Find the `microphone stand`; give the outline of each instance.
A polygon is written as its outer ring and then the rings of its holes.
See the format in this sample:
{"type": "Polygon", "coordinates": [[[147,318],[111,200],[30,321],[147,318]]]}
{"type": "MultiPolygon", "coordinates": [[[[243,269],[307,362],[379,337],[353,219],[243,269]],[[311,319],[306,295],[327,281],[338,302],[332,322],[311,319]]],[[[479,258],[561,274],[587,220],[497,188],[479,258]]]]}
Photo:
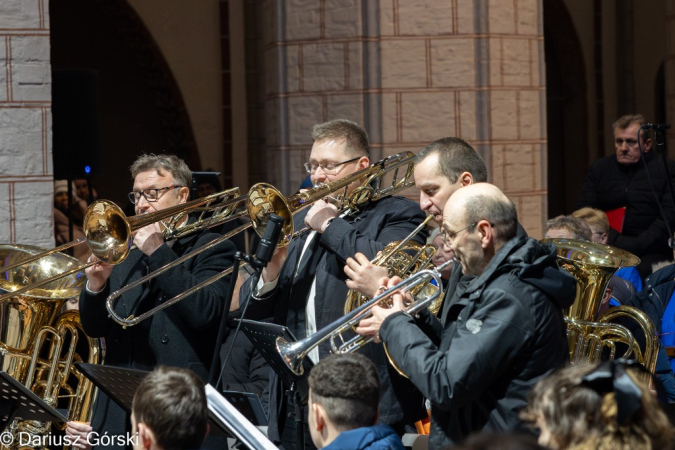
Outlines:
{"type": "MultiPolygon", "coordinates": [[[[253,280],[254,284],[251,286],[256,286],[261,276],[262,271],[272,258],[282,230],[284,219],[276,214],[270,214],[267,223],[264,235],[260,241],[255,255],[247,255],[240,252],[235,252],[235,261],[231,278],[225,298],[225,309],[221,321],[218,336],[216,342],[209,375],[208,383],[217,389],[222,379],[222,374],[226,366],[228,361],[241,324],[241,321],[236,329],[235,333],[222,365],[220,363],[220,351],[227,333],[227,323],[235,287],[237,281],[240,262],[244,261],[250,264],[254,269],[253,280]]],[[[248,302],[247,302],[242,313],[243,318],[248,302]]]]}

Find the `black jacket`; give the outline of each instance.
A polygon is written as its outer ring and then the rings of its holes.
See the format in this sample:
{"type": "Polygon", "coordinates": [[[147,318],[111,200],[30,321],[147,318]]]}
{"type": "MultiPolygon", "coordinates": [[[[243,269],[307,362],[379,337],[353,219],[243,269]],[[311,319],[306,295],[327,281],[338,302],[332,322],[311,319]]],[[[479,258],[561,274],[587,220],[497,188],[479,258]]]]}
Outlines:
{"type": "MultiPolygon", "coordinates": [[[[667,244],[669,236],[664,222],[650,187],[650,183],[642,161],[629,166],[619,164],[616,159],[616,155],[611,155],[594,162],[590,167],[586,176],[582,193],[576,208],[592,207],[607,211],[626,206],[623,229],[621,234],[610,228],[608,244],[618,247],[640,256],[651,254],[662,254],[669,257],[672,253],[667,244]]],[[[661,157],[651,151],[645,154],[645,159],[653,185],[670,224],[674,223],[675,213],[667,184],[667,178],[661,157]]],[[[668,160],[668,166],[671,176],[675,176],[675,161],[668,160]]]]}
{"type": "MultiPolygon", "coordinates": [[[[223,294],[226,290],[230,277],[225,277],[135,326],[124,329],[109,318],[105,305],[108,295],[146,274],[215,239],[218,235],[208,232],[201,233],[176,240],[172,246],[164,244],[148,257],[138,250],[133,250],[125,260],[114,268],[106,286],[101,293],[91,294],[86,289],[82,290],[79,303],[81,322],[85,332],[92,337],[104,337],[106,345],[104,365],[145,370],[151,370],[159,364],[188,368],[196,372],[202,379],[207,380],[220,321],[224,311],[223,294]]],[[[138,315],[232,266],[234,250],[234,245],[226,241],[160,275],[153,280],[132,290],[118,299],[114,310],[121,316],[138,315]]],[[[93,413],[92,428],[101,434],[107,431],[109,436],[127,432],[128,418],[122,409],[100,392],[93,413]]]]}
{"type": "MultiPolygon", "coordinates": [[[[440,449],[462,440],[472,432],[487,429],[510,431],[518,426],[517,414],[526,404],[526,396],[535,383],[553,369],[569,360],[566,331],[562,310],[574,302],[576,282],[572,276],[558,269],[553,245],[542,246],[538,241],[522,236],[509,241],[498,251],[480,276],[465,285],[460,282],[458,289],[462,290],[448,306],[447,318],[440,336],[430,337],[423,331],[438,330],[440,325],[422,324],[419,328],[413,318],[404,313],[393,314],[381,326],[380,335],[393,358],[432,404],[429,449],[440,449]]],[[[439,322],[432,315],[424,314],[425,320],[439,322]]]]}
{"type": "MultiPolygon", "coordinates": [[[[334,219],[322,235],[315,237],[313,264],[303,264],[294,277],[299,258],[306,241],[306,236],[295,239],[289,245],[287,260],[281,270],[276,289],[263,299],[250,301],[245,318],[257,320],[272,316],[275,323],[286,325],[298,340],[305,337],[305,330],[302,326],[306,307],[306,297],[300,299],[296,297],[301,284],[309,282],[316,276],[315,308],[317,330],[344,315],[344,305],[348,290],[344,270],[346,259],[360,252],[371,259],[390,242],[403,239],[424,220],[424,214],[414,202],[400,197],[388,197],[370,204],[354,215],[334,219]]],[[[387,362],[382,346],[369,344],[359,351],[375,362],[382,385],[380,404],[380,422],[391,425],[414,422],[424,416],[423,399],[410,383],[395,372],[387,362]]],[[[276,379],[270,386],[270,423],[267,436],[277,441],[285,419],[283,393],[280,384],[276,379]]],[[[240,290],[240,298],[243,303],[250,297],[252,278],[240,290]]],[[[294,217],[296,230],[304,227],[305,210],[294,217]]],[[[329,345],[320,345],[320,358],[326,357],[330,352],[329,345]]],[[[426,231],[415,236],[415,242],[422,243],[426,238],[426,231]]]]}

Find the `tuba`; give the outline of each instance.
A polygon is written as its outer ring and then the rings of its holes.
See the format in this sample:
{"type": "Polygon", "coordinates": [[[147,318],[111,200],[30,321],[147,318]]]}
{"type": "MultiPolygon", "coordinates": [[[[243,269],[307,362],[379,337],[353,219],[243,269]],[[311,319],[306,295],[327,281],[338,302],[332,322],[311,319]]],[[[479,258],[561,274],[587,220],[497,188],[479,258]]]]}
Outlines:
{"type": "Polygon", "coordinates": [[[612,360],[616,355],[617,344],[622,344],[627,348],[620,358],[632,357],[640,362],[650,373],[654,372],[659,345],[654,324],[645,313],[636,308],[629,306],[614,307],[600,317],[596,317],[607,285],[612,277],[619,268],[637,265],[640,261],[638,257],[628,252],[611,246],[571,239],[544,239],[541,243],[553,243],[556,248],[558,265],[573,275],[577,281],[577,291],[574,303],[565,313],[568,330],[568,339],[571,363],[576,364],[590,364],[598,362],[606,348],[612,360]],[[638,324],[645,336],[646,344],[644,352],[640,347],[629,330],[624,326],[613,321],[620,318],[629,318],[638,324]]]}
{"type": "MultiPolygon", "coordinates": [[[[62,306],[68,298],[77,297],[86,279],[82,271],[22,294],[0,300],[0,369],[29,388],[51,406],[68,409],[67,420],[90,421],[95,393],[92,383],[72,364],[80,361],[95,364],[102,362],[103,345],[101,340],[86,337],[79,322],[79,314],[75,311],[68,311],[59,315],[62,306]]],[[[0,289],[10,292],[48,278],[56,274],[83,266],[77,259],[58,253],[28,264],[23,264],[5,274],[0,280],[0,289]]],[[[19,433],[28,433],[31,442],[43,442],[50,431],[51,423],[15,420],[7,430],[15,436],[13,448],[17,446],[19,433]]],[[[35,246],[2,244],[0,248],[0,259],[7,265],[13,265],[40,253],[44,250],[35,246]]]]}

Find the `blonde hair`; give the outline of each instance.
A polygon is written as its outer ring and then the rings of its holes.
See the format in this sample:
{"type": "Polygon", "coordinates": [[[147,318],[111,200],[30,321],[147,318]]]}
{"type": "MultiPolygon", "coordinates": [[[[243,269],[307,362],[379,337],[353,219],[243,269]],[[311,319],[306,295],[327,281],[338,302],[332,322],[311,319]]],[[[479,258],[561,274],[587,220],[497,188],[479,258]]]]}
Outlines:
{"type": "Polygon", "coordinates": [[[598,229],[604,233],[608,232],[610,227],[608,218],[606,214],[601,210],[589,207],[585,207],[575,211],[571,215],[572,217],[577,218],[583,220],[591,227],[598,229]]]}

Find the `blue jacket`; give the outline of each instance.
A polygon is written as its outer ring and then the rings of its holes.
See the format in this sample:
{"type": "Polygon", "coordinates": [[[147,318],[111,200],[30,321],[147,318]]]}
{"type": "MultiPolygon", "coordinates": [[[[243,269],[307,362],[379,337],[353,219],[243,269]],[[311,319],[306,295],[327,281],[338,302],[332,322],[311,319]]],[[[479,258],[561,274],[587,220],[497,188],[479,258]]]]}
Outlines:
{"type": "Polygon", "coordinates": [[[328,445],[322,448],[325,450],[383,450],[387,449],[400,450],[405,449],[400,438],[390,426],[378,424],[374,426],[358,428],[340,433],[336,439],[328,445]]]}

